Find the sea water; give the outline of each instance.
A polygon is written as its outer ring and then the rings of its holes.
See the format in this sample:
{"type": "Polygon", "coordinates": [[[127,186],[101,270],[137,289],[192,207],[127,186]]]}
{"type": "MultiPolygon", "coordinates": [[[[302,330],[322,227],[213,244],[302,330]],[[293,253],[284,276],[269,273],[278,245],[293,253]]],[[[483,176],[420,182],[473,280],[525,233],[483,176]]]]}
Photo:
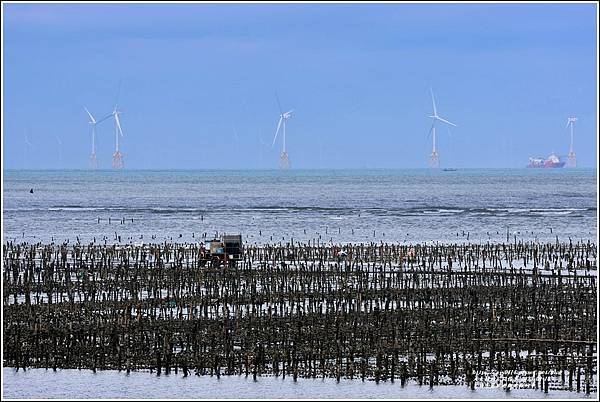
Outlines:
{"type": "Polygon", "coordinates": [[[415,169],[411,170],[373,170],[153,171],[106,170],[4,171],[3,194],[3,241],[82,241],[140,243],[171,241],[194,242],[223,233],[241,233],[247,242],[262,244],[271,242],[308,241],[343,243],[348,242],[496,242],[520,240],[531,241],[595,241],[597,221],[597,175],[595,169],[470,169],[453,171],[415,169]]]}

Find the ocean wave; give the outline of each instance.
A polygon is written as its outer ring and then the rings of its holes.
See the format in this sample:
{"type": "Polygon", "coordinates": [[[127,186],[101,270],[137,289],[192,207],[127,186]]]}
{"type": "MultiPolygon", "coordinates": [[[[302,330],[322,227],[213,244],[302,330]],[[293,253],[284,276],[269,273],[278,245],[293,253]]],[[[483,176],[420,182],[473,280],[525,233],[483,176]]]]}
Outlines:
{"type": "Polygon", "coordinates": [[[586,210],[586,208],[537,208],[533,209],[530,209],[531,212],[543,212],[562,211],[573,211],[586,210]]]}
{"type": "Polygon", "coordinates": [[[127,214],[156,214],[161,215],[180,214],[197,215],[220,214],[245,214],[250,213],[256,216],[276,214],[316,214],[328,216],[332,219],[342,219],[349,216],[479,216],[557,216],[566,215],[580,216],[596,212],[596,207],[570,208],[542,208],[504,207],[499,206],[489,207],[474,207],[470,208],[449,206],[389,207],[344,207],[316,206],[250,205],[216,206],[208,205],[204,207],[184,206],[134,206],[130,207],[114,206],[57,205],[48,207],[30,207],[4,208],[4,212],[18,213],[45,212],[89,213],[93,212],[127,214]]]}
{"type": "Polygon", "coordinates": [[[427,209],[422,211],[423,214],[427,214],[427,215],[431,214],[433,215],[454,214],[459,214],[465,212],[465,210],[463,209],[447,209],[442,208],[438,209],[427,209]]]}
{"type": "MultiPolygon", "coordinates": [[[[99,207],[50,207],[46,210],[51,211],[83,211],[81,212],[90,211],[98,211],[107,210],[107,208],[99,207]]],[[[125,209],[120,209],[123,210],[127,210],[125,209]]]]}
{"type": "Polygon", "coordinates": [[[573,213],[569,211],[545,211],[543,212],[538,212],[539,215],[569,215],[573,213]]]}

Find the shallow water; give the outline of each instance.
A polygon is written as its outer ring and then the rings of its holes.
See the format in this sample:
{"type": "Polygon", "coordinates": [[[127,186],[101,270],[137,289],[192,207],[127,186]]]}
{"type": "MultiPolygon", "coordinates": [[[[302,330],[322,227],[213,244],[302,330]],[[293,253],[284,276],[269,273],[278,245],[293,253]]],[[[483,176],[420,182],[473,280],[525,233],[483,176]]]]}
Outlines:
{"type": "Polygon", "coordinates": [[[184,378],[180,375],[163,375],[159,377],[153,374],[140,372],[127,374],[114,371],[101,371],[94,373],[88,370],[57,370],[33,369],[25,371],[3,368],[3,398],[167,398],[171,399],[186,398],[213,398],[276,399],[280,398],[293,399],[313,398],[368,399],[466,398],[471,399],[506,398],[564,398],[575,398],[595,399],[597,394],[586,395],[582,393],[550,390],[548,395],[539,390],[514,389],[507,392],[500,388],[476,388],[473,392],[467,386],[439,386],[431,388],[409,382],[405,387],[401,387],[400,382],[382,382],[377,385],[374,381],[342,380],[338,383],[333,379],[299,379],[296,383],[290,378],[261,377],[255,383],[250,376],[223,376],[219,379],[207,376],[191,376],[184,378]]]}

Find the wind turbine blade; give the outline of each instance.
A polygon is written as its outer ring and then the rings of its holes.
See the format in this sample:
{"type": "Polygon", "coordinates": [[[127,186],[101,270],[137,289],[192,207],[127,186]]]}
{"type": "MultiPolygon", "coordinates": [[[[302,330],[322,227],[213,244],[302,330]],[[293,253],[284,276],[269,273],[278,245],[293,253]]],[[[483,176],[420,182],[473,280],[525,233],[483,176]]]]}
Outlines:
{"type": "Polygon", "coordinates": [[[283,116],[280,116],[279,122],[278,123],[276,132],[275,137],[274,137],[272,146],[274,146],[277,136],[281,126],[283,120],[283,116]]]}
{"type": "Polygon", "coordinates": [[[446,120],[437,116],[436,115],[436,119],[440,120],[441,121],[451,125],[457,127],[457,125],[446,120]]]}
{"type": "Polygon", "coordinates": [[[570,123],[571,125],[571,119],[568,119],[566,126],[567,129],[570,123]]]}
{"type": "Polygon", "coordinates": [[[279,109],[281,114],[283,115],[283,110],[281,106],[279,98],[277,92],[275,92],[276,97],[279,109]]]}
{"type": "Polygon", "coordinates": [[[114,116],[115,116],[115,120],[120,134],[123,138],[123,134],[119,119],[117,112],[114,116]]]}
{"type": "Polygon", "coordinates": [[[437,114],[435,102],[434,95],[431,87],[430,89],[431,96],[432,98],[432,102],[433,106],[434,116],[437,116],[437,114]]]}
{"type": "Polygon", "coordinates": [[[25,144],[29,146],[33,146],[32,145],[29,140],[28,137],[27,130],[25,130],[24,136],[25,144]]]}
{"type": "Polygon", "coordinates": [[[96,121],[92,115],[86,107],[84,107],[85,110],[90,118],[92,124],[95,124],[96,122],[96,121]]]}
{"type": "Polygon", "coordinates": [[[59,137],[57,136],[55,136],[57,141],[59,145],[62,145],[62,143],[59,137]]]}
{"type": "Polygon", "coordinates": [[[114,115],[115,114],[111,113],[107,115],[101,119],[95,122],[94,124],[98,124],[106,120],[114,115]]]}

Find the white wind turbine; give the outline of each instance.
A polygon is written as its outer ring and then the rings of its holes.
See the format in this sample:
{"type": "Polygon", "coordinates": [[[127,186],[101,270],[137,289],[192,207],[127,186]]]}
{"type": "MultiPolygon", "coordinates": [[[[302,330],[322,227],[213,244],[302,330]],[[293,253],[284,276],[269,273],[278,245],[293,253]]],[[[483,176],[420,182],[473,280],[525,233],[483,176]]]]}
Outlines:
{"type": "Polygon", "coordinates": [[[239,138],[237,130],[235,124],[233,124],[233,136],[235,144],[235,148],[236,158],[239,158],[239,138]]]}
{"type": "Polygon", "coordinates": [[[258,135],[259,145],[259,168],[262,168],[263,162],[263,148],[268,145],[263,139],[260,130],[259,133],[259,137],[258,135]]]}
{"type": "Polygon", "coordinates": [[[120,92],[121,82],[119,82],[119,88],[117,94],[117,100],[114,108],[111,114],[115,120],[115,127],[116,149],[114,155],[113,153],[113,158],[112,167],[116,169],[122,169],[124,166],[123,155],[120,151],[119,146],[119,136],[123,137],[123,134],[120,122],[119,115],[123,113],[118,110],[118,101],[120,92]]]}
{"type": "Polygon", "coordinates": [[[576,156],[574,151],[573,150],[573,126],[576,121],[577,121],[577,117],[568,117],[567,124],[566,128],[570,126],[570,149],[568,154],[567,167],[575,168],[576,166],[576,156]]]}
{"type": "Polygon", "coordinates": [[[323,153],[322,140],[321,136],[318,137],[319,153],[319,168],[322,169],[323,167],[323,153]]]}
{"type": "Polygon", "coordinates": [[[282,152],[280,156],[280,161],[279,165],[281,169],[286,169],[290,167],[290,162],[289,157],[286,151],[286,121],[292,117],[293,110],[284,113],[279,100],[277,93],[276,96],[280,112],[280,115],[277,127],[272,146],[274,146],[276,140],[280,129],[283,124],[283,139],[282,152]]]}
{"type": "Polygon", "coordinates": [[[91,129],[92,135],[92,146],[90,158],[90,168],[94,169],[98,169],[98,162],[96,156],[96,147],[95,143],[96,137],[96,125],[112,116],[112,113],[106,116],[98,121],[96,121],[92,114],[88,110],[84,105],[84,109],[88,115],[90,119],[89,124],[91,124],[92,130],[91,129]]]}
{"type": "Polygon", "coordinates": [[[24,130],[24,145],[25,143],[23,158],[23,164],[25,168],[27,167],[28,163],[28,157],[27,159],[28,153],[28,149],[32,147],[32,145],[28,138],[27,131],[28,130],[24,130]]]}
{"type": "Polygon", "coordinates": [[[440,121],[453,126],[457,127],[457,125],[449,121],[444,119],[437,115],[436,104],[435,106],[435,101],[432,89],[430,88],[431,95],[432,99],[433,109],[433,115],[428,116],[433,119],[432,124],[430,131],[432,136],[433,144],[432,152],[429,161],[429,166],[435,168],[439,167],[439,155],[436,148],[436,121],[440,121]]]}
{"type": "Polygon", "coordinates": [[[59,136],[57,134],[55,137],[57,141],[58,145],[58,156],[59,168],[63,167],[62,166],[62,142],[59,136]]]}

